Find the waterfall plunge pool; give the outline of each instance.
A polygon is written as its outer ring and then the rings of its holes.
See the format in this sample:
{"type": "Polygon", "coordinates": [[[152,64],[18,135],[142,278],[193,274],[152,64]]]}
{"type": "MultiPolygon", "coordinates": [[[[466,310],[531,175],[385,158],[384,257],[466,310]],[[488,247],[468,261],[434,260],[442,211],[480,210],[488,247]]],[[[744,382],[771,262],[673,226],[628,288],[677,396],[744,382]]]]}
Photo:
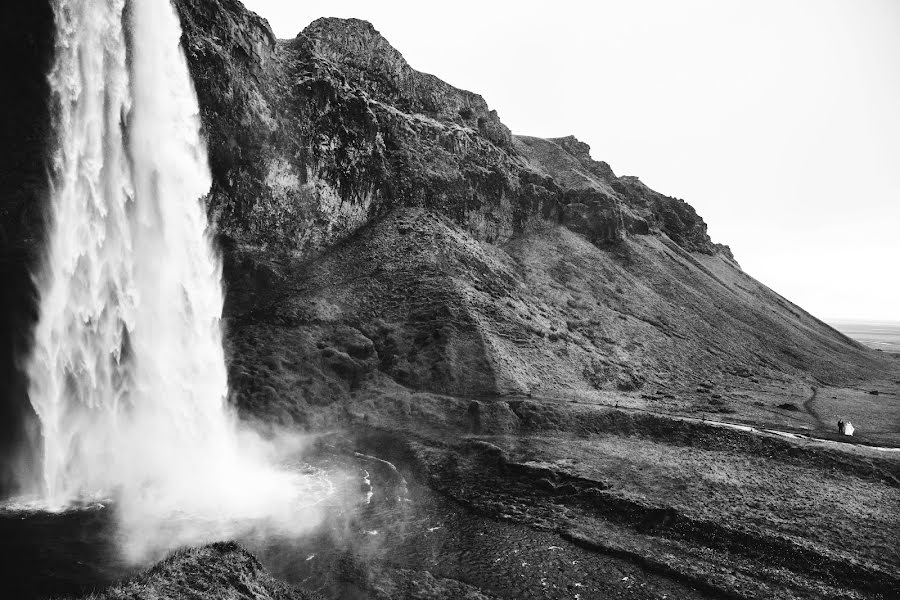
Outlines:
{"type": "Polygon", "coordinates": [[[25,600],[79,595],[95,591],[138,574],[179,548],[234,539],[253,552],[276,577],[328,593],[347,594],[331,576],[334,566],[347,551],[371,555],[383,553],[385,543],[408,530],[414,509],[406,482],[392,464],[367,456],[328,455],[286,466],[306,482],[293,515],[279,514],[260,519],[226,519],[174,513],[164,522],[149,522],[139,529],[123,525],[121,512],[114,501],[92,500],[55,510],[45,510],[39,503],[19,498],[0,504],[0,553],[7,597],[25,600]]]}

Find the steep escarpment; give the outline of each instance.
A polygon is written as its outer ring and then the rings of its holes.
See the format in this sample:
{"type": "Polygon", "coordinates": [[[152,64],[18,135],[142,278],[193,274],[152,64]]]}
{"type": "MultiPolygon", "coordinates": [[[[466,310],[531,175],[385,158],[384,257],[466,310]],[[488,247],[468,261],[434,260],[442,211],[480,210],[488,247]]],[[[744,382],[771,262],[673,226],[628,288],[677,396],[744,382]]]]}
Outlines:
{"type": "Polygon", "coordinates": [[[422,207],[446,215],[481,241],[504,242],[539,221],[561,222],[599,245],[615,243],[630,234],[665,233],[688,249],[713,254],[722,250],[710,242],[701,219],[684,203],[653,192],[632,178],[619,178],[590,159],[588,146],[574,139],[540,141],[513,136],[479,95],[455,88],[433,76],[417,72],[367,21],[320,18],[294,39],[276,42],[265,22],[228,2],[212,5],[183,0],[179,5],[185,27],[185,42],[208,128],[216,186],[210,199],[221,230],[241,244],[258,247],[271,246],[300,256],[321,250],[396,207],[422,207]],[[552,145],[574,162],[587,181],[550,158],[546,145],[552,145]]]}
{"type": "Polygon", "coordinates": [[[734,262],[734,258],[727,246],[712,243],[707,233],[707,225],[691,206],[682,200],[666,196],[650,189],[636,177],[630,176],[617,177],[607,163],[594,160],[590,154],[590,147],[573,136],[555,139],[515,136],[516,147],[532,169],[552,177],[563,189],[566,225],[571,229],[589,234],[593,230],[601,227],[598,221],[608,221],[607,227],[624,224],[626,231],[639,234],[662,233],[685,249],[706,254],[721,254],[734,262]],[[616,198],[624,208],[609,214],[598,213],[589,209],[602,204],[601,198],[610,199],[616,198]],[[594,223],[582,221],[588,215],[594,216],[594,223]],[[620,217],[622,221],[617,223],[616,217],[620,217]]]}

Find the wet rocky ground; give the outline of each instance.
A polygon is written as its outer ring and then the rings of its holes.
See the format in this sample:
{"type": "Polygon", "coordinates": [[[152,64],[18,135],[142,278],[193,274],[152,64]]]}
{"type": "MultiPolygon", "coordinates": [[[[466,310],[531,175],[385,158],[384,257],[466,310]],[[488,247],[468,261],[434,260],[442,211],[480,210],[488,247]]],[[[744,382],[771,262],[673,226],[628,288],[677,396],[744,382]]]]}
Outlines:
{"type": "MultiPolygon", "coordinates": [[[[218,597],[259,598],[513,598],[685,598],[708,597],[693,586],[659,574],[625,558],[598,553],[551,531],[475,510],[432,488],[416,474],[418,466],[400,461],[402,471],[386,460],[352,450],[354,443],[344,437],[327,437],[310,459],[319,468],[336,474],[337,491],[322,505],[328,517],[312,534],[298,539],[249,536],[241,542],[261,563],[237,546],[221,545],[181,552],[140,576],[141,566],[123,563],[118,552],[114,507],[95,504],[61,514],[5,510],[0,517],[6,590],[21,599],[87,594],[92,598],[218,597]]],[[[376,438],[367,438],[358,448],[370,450],[382,444],[380,432],[376,438]]]]}
{"type": "MultiPolygon", "coordinates": [[[[418,477],[455,506],[464,522],[499,521],[523,540],[557,539],[551,545],[588,552],[596,561],[639,568],[643,575],[623,574],[643,586],[631,594],[672,594],[674,585],[682,590],[668,597],[684,597],[688,593],[731,598],[892,598],[900,591],[899,562],[895,541],[900,533],[900,462],[898,453],[862,446],[847,446],[767,435],[710,424],[602,410],[592,415],[581,411],[569,416],[577,431],[565,431],[566,409],[535,406],[531,410],[545,410],[544,420],[535,417],[530,435],[474,434],[459,436],[422,435],[415,438],[373,437],[368,442],[396,460],[417,465],[418,477]]],[[[604,572],[588,597],[618,597],[619,590],[604,572]]],[[[544,562],[504,563],[511,577],[521,577],[522,568],[544,569],[544,562]]],[[[499,593],[499,597],[573,597],[531,587],[520,595],[499,593]]],[[[489,590],[473,580],[478,570],[461,569],[475,586],[489,590]]],[[[542,553],[547,565],[559,564],[542,553]]],[[[504,555],[488,550],[497,559],[504,555]]]]}
{"type": "MultiPolygon", "coordinates": [[[[220,585],[236,598],[314,597],[352,599],[479,598],[895,598],[900,590],[898,539],[900,535],[900,452],[875,446],[780,435],[771,430],[577,403],[500,398],[446,402],[444,413],[424,411],[416,426],[369,407],[368,418],[354,418],[342,432],[320,435],[302,459],[323,472],[333,474],[334,493],[322,502],[323,523],[301,538],[248,536],[240,541],[260,561],[260,570],[238,551],[215,549],[179,554],[171,578],[161,565],[153,581],[171,591],[211,580],[203,594],[160,596],[211,598],[220,585]],[[283,586],[276,596],[265,583],[270,575],[283,586]],[[520,422],[516,429],[498,416],[508,411],[520,422]],[[214,575],[223,563],[234,577],[214,575]]],[[[90,507],[61,516],[3,513],[0,524],[6,579],[17,598],[39,598],[95,591],[141,570],[117,559],[113,507],[90,507]]],[[[150,598],[146,575],[124,593],[99,597],[150,598]]]]}
{"type": "Polygon", "coordinates": [[[401,467],[396,472],[387,464],[365,457],[367,474],[374,483],[372,499],[358,512],[333,519],[313,537],[258,550],[261,560],[279,577],[330,598],[689,598],[710,597],[700,586],[664,575],[626,557],[597,552],[572,538],[561,537],[557,532],[499,511],[481,510],[431,487],[418,470],[423,465],[408,462],[406,442],[392,436],[383,439],[380,434],[360,440],[359,447],[391,455],[401,467]]]}

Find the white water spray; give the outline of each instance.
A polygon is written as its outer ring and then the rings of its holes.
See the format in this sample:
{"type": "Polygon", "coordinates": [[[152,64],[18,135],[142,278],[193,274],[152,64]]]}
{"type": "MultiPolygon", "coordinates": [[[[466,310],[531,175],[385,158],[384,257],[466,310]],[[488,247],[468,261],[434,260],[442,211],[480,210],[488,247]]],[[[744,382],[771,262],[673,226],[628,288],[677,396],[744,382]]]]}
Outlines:
{"type": "Polygon", "coordinates": [[[90,498],[115,498],[125,525],[146,536],[174,515],[200,515],[208,522],[291,516],[310,481],[306,477],[271,467],[272,449],[248,432],[241,432],[226,402],[227,380],[220,322],[223,305],[220,266],[211,246],[202,198],[210,189],[211,179],[201,135],[198,102],[180,44],[181,28],[170,0],[52,0],[57,24],[57,58],[49,78],[58,110],[55,123],[57,147],[52,166],[52,219],[47,256],[38,284],[41,297],[34,351],[29,366],[31,401],[41,421],[44,446],[44,502],[60,509],[90,498]]]}

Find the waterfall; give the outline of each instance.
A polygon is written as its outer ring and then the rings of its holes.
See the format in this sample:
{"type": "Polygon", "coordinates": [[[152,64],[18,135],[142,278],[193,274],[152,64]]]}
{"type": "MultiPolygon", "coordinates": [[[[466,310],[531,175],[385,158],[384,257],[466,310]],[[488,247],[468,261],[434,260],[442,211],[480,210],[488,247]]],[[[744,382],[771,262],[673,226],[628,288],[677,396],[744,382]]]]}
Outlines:
{"type": "Polygon", "coordinates": [[[206,518],[247,519],[283,512],[298,500],[299,476],[272,466],[271,448],[240,428],[226,401],[228,390],[221,326],[223,299],[220,265],[213,248],[202,199],[212,186],[196,95],[180,42],[181,26],[170,0],[51,0],[57,24],[56,61],[49,76],[55,108],[56,147],[51,166],[52,190],[49,239],[44,264],[37,278],[40,300],[33,353],[29,362],[30,398],[42,426],[44,500],[49,507],[62,508],[90,499],[114,497],[126,521],[149,529],[172,514],[201,514],[206,518]]]}

